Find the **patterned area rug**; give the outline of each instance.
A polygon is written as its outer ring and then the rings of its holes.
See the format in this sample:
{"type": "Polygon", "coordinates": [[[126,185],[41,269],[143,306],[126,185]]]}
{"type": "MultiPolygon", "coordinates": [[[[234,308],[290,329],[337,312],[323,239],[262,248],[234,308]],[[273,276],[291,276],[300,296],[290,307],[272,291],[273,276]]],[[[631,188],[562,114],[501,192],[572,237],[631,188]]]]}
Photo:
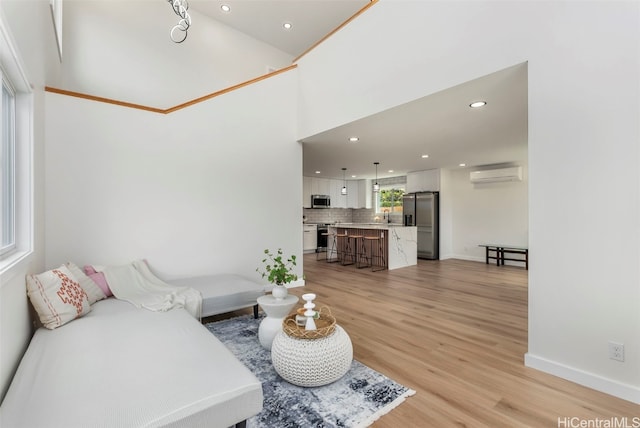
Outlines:
{"type": "Polygon", "coordinates": [[[366,427],[401,403],[416,392],[395,382],[376,371],[354,360],[350,369],[344,377],[333,383],[322,387],[306,388],[295,386],[282,379],[276,372],[271,362],[271,353],[260,345],[258,338],[258,329],[261,319],[255,319],[249,315],[206,324],[207,328],[231,350],[233,354],[247,366],[262,383],[263,388],[264,404],[262,412],[247,421],[247,428],[342,427],[366,427]]]}

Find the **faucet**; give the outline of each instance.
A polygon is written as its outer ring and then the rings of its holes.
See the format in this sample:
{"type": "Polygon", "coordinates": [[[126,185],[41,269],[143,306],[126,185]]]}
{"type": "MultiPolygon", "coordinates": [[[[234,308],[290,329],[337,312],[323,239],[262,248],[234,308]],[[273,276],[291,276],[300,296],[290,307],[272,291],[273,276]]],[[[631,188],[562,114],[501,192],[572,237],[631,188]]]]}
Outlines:
{"type": "Polygon", "coordinates": [[[389,210],[384,210],[383,213],[383,219],[386,219],[387,221],[387,223],[391,223],[389,210]]]}

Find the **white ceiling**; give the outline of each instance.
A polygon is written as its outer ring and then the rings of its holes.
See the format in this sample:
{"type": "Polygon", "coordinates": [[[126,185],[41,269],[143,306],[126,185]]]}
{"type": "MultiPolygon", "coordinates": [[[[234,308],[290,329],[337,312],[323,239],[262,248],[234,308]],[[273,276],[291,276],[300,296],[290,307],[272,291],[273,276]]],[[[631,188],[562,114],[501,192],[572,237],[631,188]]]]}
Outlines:
{"type": "MultiPolygon", "coordinates": [[[[527,65],[521,64],[462,84],[455,87],[308,138],[303,139],[303,176],[342,178],[342,167],[347,168],[347,177],[372,178],[376,175],[373,162],[379,162],[378,178],[403,175],[408,172],[436,168],[460,168],[461,162],[470,167],[527,161],[527,65]],[[479,99],[487,101],[487,105],[480,109],[469,109],[469,103],[479,99]],[[356,143],[347,142],[350,136],[357,136],[361,139],[356,143]]],[[[258,0],[190,0],[190,6],[195,10],[297,57],[368,4],[370,0],[282,0],[278,1],[258,0]],[[293,28],[288,31],[282,29],[283,22],[292,22],[293,28]],[[224,3],[231,7],[231,13],[225,13],[219,8],[224,3]]]]}
{"type": "Polygon", "coordinates": [[[527,163],[527,64],[523,63],[459,85],[446,90],[321,133],[303,140],[303,175],[311,176],[342,178],[342,167],[347,167],[347,177],[372,178],[375,174],[374,161],[380,162],[377,173],[380,178],[404,175],[408,172],[437,168],[461,168],[461,162],[468,167],[513,163],[527,163]],[[482,108],[472,109],[468,105],[475,100],[483,100],[488,103],[482,108]],[[357,143],[348,142],[351,136],[360,137],[357,143]]]}
{"type": "Polygon", "coordinates": [[[301,54],[354,15],[369,3],[370,0],[216,0],[189,0],[190,8],[210,17],[251,36],[256,39],[261,40],[291,55],[295,58],[301,54]],[[223,4],[228,5],[232,10],[227,13],[220,9],[223,4]],[[288,22],[292,24],[291,30],[284,30],[282,24],[288,22]]]}

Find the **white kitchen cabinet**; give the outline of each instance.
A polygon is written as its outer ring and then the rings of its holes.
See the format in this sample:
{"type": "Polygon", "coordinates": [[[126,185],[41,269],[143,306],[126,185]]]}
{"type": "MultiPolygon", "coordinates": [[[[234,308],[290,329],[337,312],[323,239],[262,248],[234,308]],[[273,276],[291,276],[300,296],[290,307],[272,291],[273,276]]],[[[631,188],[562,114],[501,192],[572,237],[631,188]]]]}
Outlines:
{"type": "Polygon", "coordinates": [[[328,195],[331,199],[331,208],[346,208],[346,200],[342,201],[342,199],[346,199],[346,197],[341,195],[342,180],[312,177],[303,177],[303,208],[312,208],[311,199],[311,195],[328,195]]]}
{"type": "Polygon", "coordinates": [[[347,199],[347,207],[355,209],[371,208],[372,195],[371,180],[366,180],[353,180],[347,181],[347,188],[348,192],[347,199]]]}
{"type": "Polygon", "coordinates": [[[347,208],[363,208],[360,206],[359,193],[359,180],[348,180],[347,183],[347,208]]]}
{"type": "Polygon", "coordinates": [[[303,208],[311,208],[311,204],[312,186],[312,182],[313,178],[309,177],[303,177],[303,194],[302,198],[303,204],[303,208]]]}
{"type": "Polygon", "coordinates": [[[370,209],[372,206],[372,185],[371,180],[362,179],[364,180],[354,180],[348,181],[347,187],[348,191],[348,208],[360,209],[365,208],[370,209]]]}
{"type": "Polygon", "coordinates": [[[427,191],[440,191],[440,169],[432,169],[423,171],[411,172],[407,174],[406,188],[404,192],[409,193],[427,191]]]}
{"type": "Polygon", "coordinates": [[[372,184],[373,186],[372,180],[368,179],[359,180],[359,204],[361,208],[371,209],[373,205],[373,199],[372,184]]]}
{"type": "Polygon", "coordinates": [[[344,183],[342,180],[331,179],[331,191],[330,195],[331,199],[331,208],[347,208],[347,195],[342,195],[341,191],[344,183]]]}
{"type": "Polygon", "coordinates": [[[317,246],[317,224],[303,224],[303,252],[311,252],[316,250],[317,246]]]}
{"type": "Polygon", "coordinates": [[[311,178],[311,195],[331,195],[331,182],[332,180],[324,178],[311,178]]]}
{"type": "Polygon", "coordinates": [[[303,177],[303,208],[312,208],[311,199],[311,195],[326,195],[330,196],[332,200],[331,202],[333,208],[333,196],[335,184],[333,180],[325,178],[309,177],[303,177]]]}
{"type": "Polygon", "coordinates": [[[372,204],[371,187],[371,180],[346,180],[347,188],[347,195],[342,195],[341,191],[345,181],[338,179],[331,179],[311,177],[303,177],[303,208],[311,208],[311,195],[329,195],[331,199],[331,208],[371,208],[372,204]]]}

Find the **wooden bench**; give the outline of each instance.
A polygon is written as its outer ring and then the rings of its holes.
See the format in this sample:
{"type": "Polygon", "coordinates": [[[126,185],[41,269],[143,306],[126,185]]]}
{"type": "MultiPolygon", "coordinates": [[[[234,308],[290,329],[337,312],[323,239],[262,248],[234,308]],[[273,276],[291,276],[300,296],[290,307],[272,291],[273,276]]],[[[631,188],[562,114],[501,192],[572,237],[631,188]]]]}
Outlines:
{"type": "Polygon", "coordinates": [[[486,255],[485,256],[486,264],[489,264],[490,259],[496,260],[496,266],[504,265],[505,260],[525,263],[525,267],[528,271],[528,248],[524,247],[490,244],[481,244],[480,247],[484,247],[486,255]],[[505,257],[505,254],[518,254],[523,256],[523,258],[517,258],[505,257]]]}

